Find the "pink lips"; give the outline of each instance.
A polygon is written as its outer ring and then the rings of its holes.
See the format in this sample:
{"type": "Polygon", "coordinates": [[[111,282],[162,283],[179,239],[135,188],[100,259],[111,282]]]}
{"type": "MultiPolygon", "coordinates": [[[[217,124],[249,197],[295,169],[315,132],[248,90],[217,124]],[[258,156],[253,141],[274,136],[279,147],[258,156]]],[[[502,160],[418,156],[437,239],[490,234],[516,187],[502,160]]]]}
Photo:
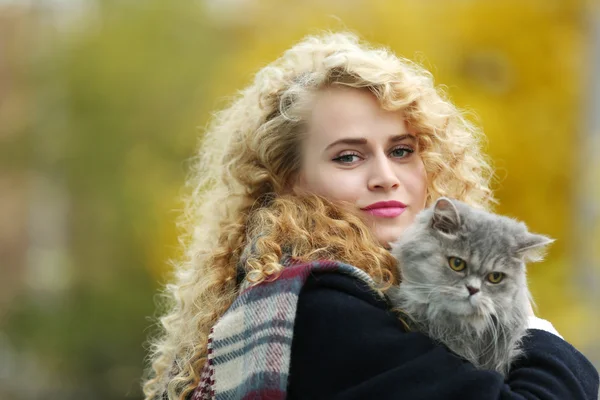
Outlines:
{"type": "Polygon", "coordinates": [[[401,202],[395,201],[385,201],[374,203],[361,209],[372,215],[382,217],[389,218],[393,218],[398,216],[403,213],[407,206],[401,202]]]}

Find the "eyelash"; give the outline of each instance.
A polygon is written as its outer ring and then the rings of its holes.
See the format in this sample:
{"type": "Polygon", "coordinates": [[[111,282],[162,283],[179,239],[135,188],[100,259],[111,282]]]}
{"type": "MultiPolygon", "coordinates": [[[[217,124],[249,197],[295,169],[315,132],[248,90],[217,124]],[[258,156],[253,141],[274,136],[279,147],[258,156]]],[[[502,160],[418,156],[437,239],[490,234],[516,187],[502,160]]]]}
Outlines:
{"type": "MultiPolygon", "coordinates": [[[[395,148],[390,151],[390,154],[396,151],[401,150],[407,153],[409,153],[408,154],[402,157],[397,157],[402,159],[407,157],[414,153],[415,150],[409,147],[401,146],[395,148]]],[[[332,161],[335,161],[344,164],[349,164],[353,162],[349,161],[351,162],[345,162],[341,160],[345,157],[349,157],[353,156],[360,157],[360,155],[354,152],[344,154],[333,159],[332,161]]]]}

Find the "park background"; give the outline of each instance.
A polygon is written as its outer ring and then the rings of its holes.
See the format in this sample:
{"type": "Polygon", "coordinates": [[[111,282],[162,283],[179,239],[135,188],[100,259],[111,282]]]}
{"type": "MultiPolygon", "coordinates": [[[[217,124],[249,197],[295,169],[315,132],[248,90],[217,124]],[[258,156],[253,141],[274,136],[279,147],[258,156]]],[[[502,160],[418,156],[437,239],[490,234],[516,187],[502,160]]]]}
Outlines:
{"type": "Polygon", "coordinates": [[[487,134],[486,148],[497,171],[494,187],[500,203],[496,211],[525,221],[532,230],[557,238],[544,262],[529,267],[530,284],[542,317],[550,320],[564,336],[600,367],[600,8],[597,2],[578,0],[288,0],[105,0],[0,0],[0,398],[7,400],[52,399],[141,399],[140,380],[145,360],[144,341],[153,332],[156,298],[170,271],[169,259],[180,256],[175,222],[181,206],[182,185],[203,130],[212,112],[227,105],[233,95],[252,80],[253,74],[305,35],[326,30],[351,30],[375,44],[385,45],[431,70],[436,80],[487,134]]]}

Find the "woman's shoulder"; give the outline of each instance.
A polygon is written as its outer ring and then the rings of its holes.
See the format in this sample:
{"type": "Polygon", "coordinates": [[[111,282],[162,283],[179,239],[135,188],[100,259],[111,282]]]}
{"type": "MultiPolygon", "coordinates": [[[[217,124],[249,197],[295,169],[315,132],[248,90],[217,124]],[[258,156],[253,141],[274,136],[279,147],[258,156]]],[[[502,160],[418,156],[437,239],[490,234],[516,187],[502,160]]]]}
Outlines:
{"type": "Polygon", "coordinates": [[[293,346],[302,346],[306,337],[314,345],[326,347],[333,341],[335,345],[361,343],[361,348],[352,350],[356,356],[363,353],[374,355],[368,348],[372,344],[380,343],[378,337],[394,340],[395,347],[402,348],[401,342],[405,338],[409,340],[421,339],[426,346],[432,346],[431,340],[419,332],[408,332],[399,317],[392,310],[391,305],[385,297],[368,282],[340,271],[311,273],[300,292],[294,326],[293,346]],[[317,332],[321,333],[315,338],[317,332]]]}
{"type": "Polygon", "coordinates": [[[308,277],[300,293],[300,301],[305,306],[310,306],[310,304],[315,302],[320,303],[324,298],[329,299],[328,304],[337,304],[342,305],[349,302],[361,301],[371,306],[386,312],[390,310],[390,304],[383,294],[377,289],[375,289],[372,281],[368,281],[359,276],[353,275],[341,270],[323,272],[321,271],[313,271],[308,277]]]}
{"type": "Polygon", "coordinates": [[[363,280],[337,271],[328,273],[310,273],[299,295],[293,331],[288,393],[290,398],[359,398],[480,399],[520,399],[524,398],[571,399],[595,399],[598,392],[598,376],[596,370],[582,354],[557,336],[539,330],[531,330],[525,343],[525,357],[519,361],[506,380],[494,371],[479,370],[421,333],[406,331],[400,319],[392,312],[388,303],[363,280]]]}

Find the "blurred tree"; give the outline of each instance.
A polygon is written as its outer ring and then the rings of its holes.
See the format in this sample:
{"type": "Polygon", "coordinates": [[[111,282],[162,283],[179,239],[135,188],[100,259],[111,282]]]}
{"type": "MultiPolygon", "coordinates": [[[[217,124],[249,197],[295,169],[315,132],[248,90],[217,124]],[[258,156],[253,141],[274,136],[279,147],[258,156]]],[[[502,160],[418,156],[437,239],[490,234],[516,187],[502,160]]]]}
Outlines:
{"type": "Polygon", "coordinates": [[[65,37],[53,32],[54,26],[40,23],[40,46],[52,46],[52,51],[35,52],[31,67],[37,94],[36,118],[38,122],[25,135],[57,150],[53,156],[33,159],[28,167],[33,175],[43,174],[55,185],[63,185],[68,195],[69,287],[58,294],[23,293],[11,314],[7,330],[16,348],[34,351],[48,378],[44,384],[39,376],[38,385],[57,398],[105,399],[141,396],[139,385],[145,352],[142,346],[148,333],[148,316],[155,314],[152,300],[157,288],[156,278],[164,277],[168,257],[175,254],[174,206],[185,172],[184,160],[192,156],[198,137],[197,126],[208,99],[206,92],[227,49],[223,44],[227,36],[205,18],[203,10],[198,4],[152,0],[143,2],[101,2],[95,13],[83,20],[75,35],[65,37]]]}

